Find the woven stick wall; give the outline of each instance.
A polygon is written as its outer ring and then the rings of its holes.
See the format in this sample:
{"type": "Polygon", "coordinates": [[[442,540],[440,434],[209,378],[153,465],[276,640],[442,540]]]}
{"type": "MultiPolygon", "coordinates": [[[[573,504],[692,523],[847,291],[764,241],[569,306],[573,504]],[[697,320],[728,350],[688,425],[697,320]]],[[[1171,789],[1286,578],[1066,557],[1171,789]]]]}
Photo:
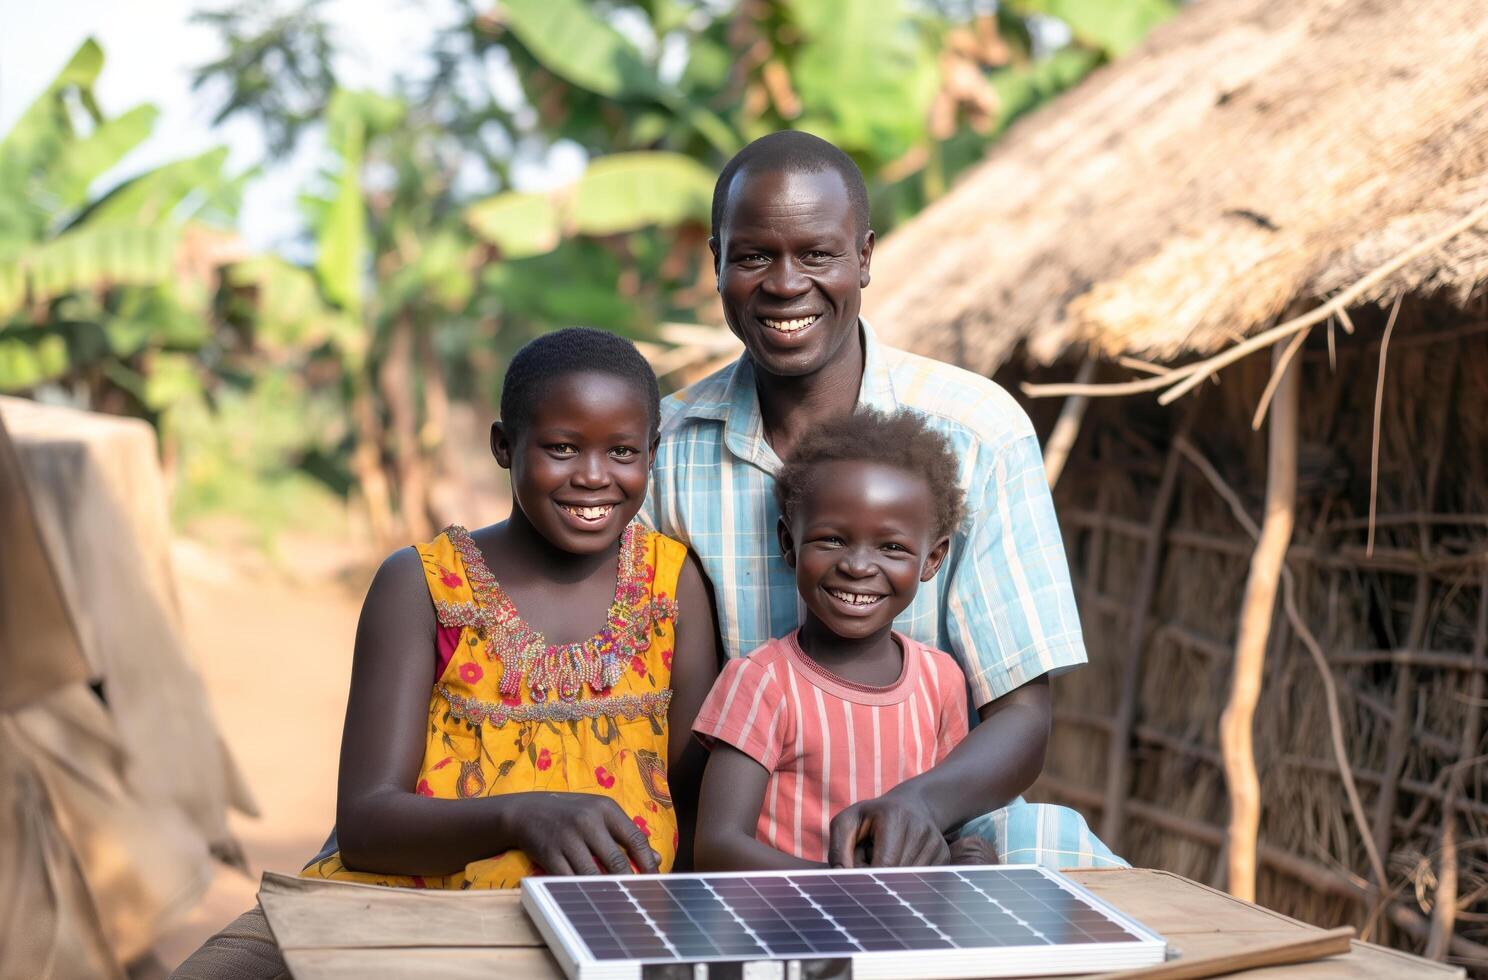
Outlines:
{"type": "MultiPolygon", "coordinates": [[[[1488,971],[1488,795],[1483,782],[1488,685],[1488,305],[1449,309],[1407,299],[1388,346],[1379,423],[1379,471],[1373,551],[1368,546],[1375,401],[1384,313],[1359,309],[1354,337],[1315,337],[1302,356],[1297,523],[1287,561],[1294,584],[1294,618],[1277,601],[1254,732],[1262,789],[1259,902],[1321,925],[1353,923],[1377,940],[1488,971]],[[1313,639],[1337,693],[1342,745],[1387,880],[1380,886],[1337,765],[1324,675],[1306,644],[1313,639]]],[[[1265,439],[1249,423],[1271,367],[1263,354],[1223,372],[1221,381],[1165,409],[1146,396],[1093,402],[1056,492],[1092,663],[1056,683],[1056,732],[1044,776],[1031,795],[1075,804],[1127,859],[1224,886],[1227,799],[1217,743],[1218,720],[1227,698],[1240,597],[1255,542],[1233,511],[1237,505],[1258,522],[1265,479],[1265,439]]],[[[1030,406],[1045,433],[1059,404],[1046,400],[1030,406]]],[[[1029,375],[1008,369],[997,376],[1010,389],[1029,375]]],[[[1057,368],[1033,380],[1059,379],[1057,368]]]]}

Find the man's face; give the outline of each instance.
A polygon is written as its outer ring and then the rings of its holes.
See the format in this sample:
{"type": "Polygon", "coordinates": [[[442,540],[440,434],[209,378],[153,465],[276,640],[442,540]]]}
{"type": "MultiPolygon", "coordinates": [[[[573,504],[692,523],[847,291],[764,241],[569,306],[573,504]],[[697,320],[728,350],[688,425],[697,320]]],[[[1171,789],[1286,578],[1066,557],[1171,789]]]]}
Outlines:
{"type": "Polygon", "coordinates": [[[856,335],[861,289],[868,284],[873,235],[869,231],[860,246],[848,192],[840,176],[831,170],[814,173],[767,170],[756,173],[744,171],[734,177],[723,209],[717,238],[710,243],[715,255],[718,289],[729,328],[741,339],[757,367],[772,376],[795,377],[813,374],[831,362],[856,335]]]}

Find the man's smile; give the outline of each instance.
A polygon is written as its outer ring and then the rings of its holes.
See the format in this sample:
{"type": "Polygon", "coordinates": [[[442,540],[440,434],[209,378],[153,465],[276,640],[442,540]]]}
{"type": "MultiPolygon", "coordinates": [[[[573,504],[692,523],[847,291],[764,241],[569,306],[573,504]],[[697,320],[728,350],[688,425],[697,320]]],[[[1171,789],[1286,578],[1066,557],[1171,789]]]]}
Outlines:
{"type": "Polygon", "coordinates": [[[774,331],[786,334],[794,334],[812,325],[821,319],[822,314],[813,314],[789,319],[783,319],[760,317],[760,322],[770,329],[774,331]]]}

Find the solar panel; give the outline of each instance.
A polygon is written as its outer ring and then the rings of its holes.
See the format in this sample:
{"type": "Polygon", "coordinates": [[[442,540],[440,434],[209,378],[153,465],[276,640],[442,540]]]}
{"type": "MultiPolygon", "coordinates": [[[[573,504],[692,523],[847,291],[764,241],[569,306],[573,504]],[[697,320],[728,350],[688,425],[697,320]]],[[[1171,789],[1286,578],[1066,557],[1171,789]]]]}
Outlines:
{"type": "Polygon", "coordinates": [[[1059,874],[1033,865],[552,878],[530,877],[522,882],[522,902],[571,980],[696,980],[745,977],[965,978],[1085,973],[1158,964],[1165,958],[1166,941],[1059,874]]]}

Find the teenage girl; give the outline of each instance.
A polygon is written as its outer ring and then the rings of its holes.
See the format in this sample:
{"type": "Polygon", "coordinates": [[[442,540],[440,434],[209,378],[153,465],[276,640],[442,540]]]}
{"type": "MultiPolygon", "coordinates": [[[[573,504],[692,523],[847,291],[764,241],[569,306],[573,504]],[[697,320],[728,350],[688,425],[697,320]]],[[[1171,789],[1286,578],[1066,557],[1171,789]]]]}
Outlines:
{"type": "MultiPolygon", "coordinates": [[[[806,618],[799,629],[727,664],[695,721],[696,734],[712,748],[702,787],[696,856],[699,868],[721,870],[784,869],[873,862],[871,854],[829,855],[831,820],[853,804],[883,795],[941,762],[968,731],[966,680],[953,658],[893,630],[892,623],[942,564],[965,507],[956,461],[946,441],[909,410],[890,415],[862,410],[827,422],[801,440],[775,481],[780,505],[779,540],[787,564],[794,571],[806,618]]],[[[989,862],[996,859],[987,842],[966,836],[952,845],[938,835],[921,840],[877,840],[872,843],[908,864],[989,862]]],[[[858,847],[888,831],[865,822],[859,828],[858,847]]]]}
{"type": "Polygon", "coordinates": [[[529,873],[582,874],[667,871],[690,847],[691,816],[705,752],[689,738],[692,721],[717,672],[716,629],[704,581],[682,545],[633,522],[644,499],[659,427],[658,382],[633,344],[601,331],[572,328],[543,336],[522,348],[510,363],[490,444],[498,465],[510,472],[513,506],[507,521],[470,532],[453,525],[429,543],[397,552],[384,562],[369,589],[359,624],[341,755],[337,808],[338,850],[310,864],[304,876],[416,887],[510,888],[529,873]]]}

